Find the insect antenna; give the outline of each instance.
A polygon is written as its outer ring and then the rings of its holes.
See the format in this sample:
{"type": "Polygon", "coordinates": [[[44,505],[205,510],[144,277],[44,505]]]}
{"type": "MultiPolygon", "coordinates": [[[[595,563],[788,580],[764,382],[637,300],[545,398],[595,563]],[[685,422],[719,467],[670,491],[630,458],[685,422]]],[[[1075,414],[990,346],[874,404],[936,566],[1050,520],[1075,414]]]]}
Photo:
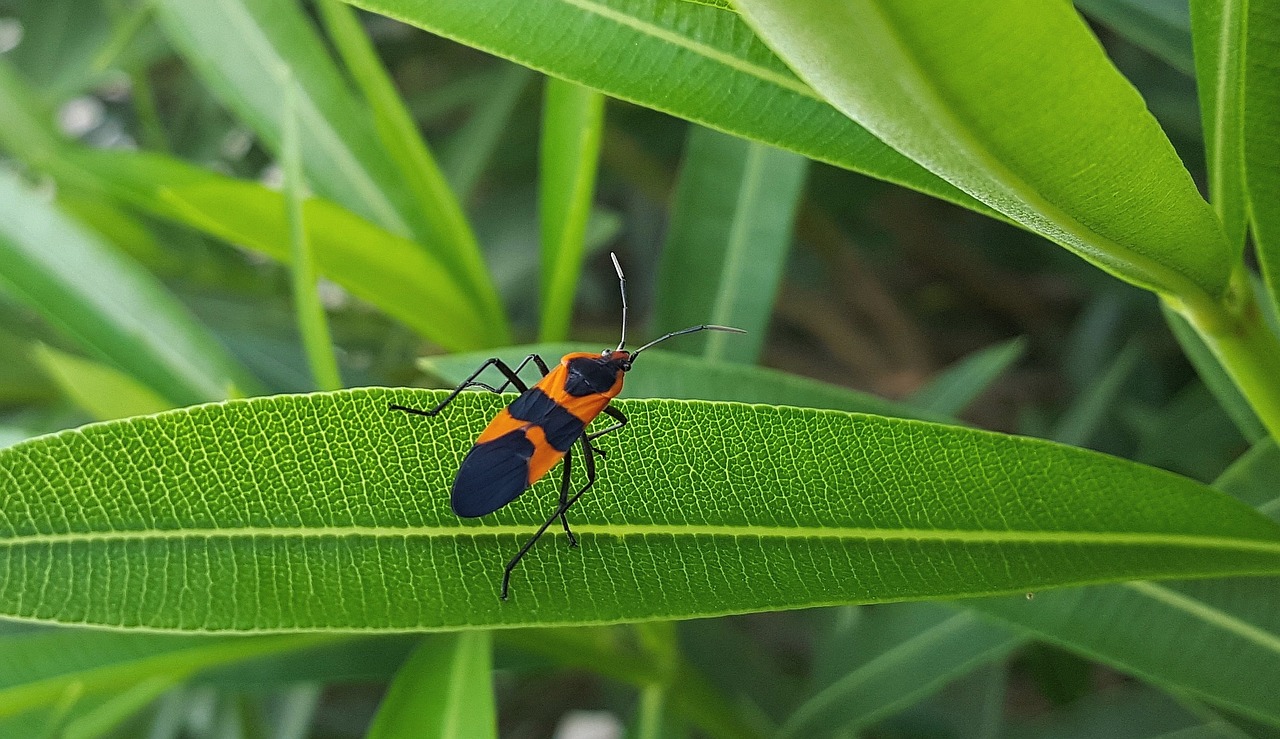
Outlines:
{"type": "Polygon", "coordinates": [[[632,362],[638,354],[655,345],[674,337],[706,330],[718,331],[736,333],[747,333],[742,329],[726,326],[707,324],[703,324],[668,333],[644,345],[630,354],[632,362]]]}
{"type": "Polygon", "coordinates": [[[621,336],[620,341],[615,351],[622,351],[625,345],[626,339],[627,317],[627,309],[626,280],[618,259],[615,253],[611,252],[610,255],[617,274],[619,279],[622,308],[621,336]]]}

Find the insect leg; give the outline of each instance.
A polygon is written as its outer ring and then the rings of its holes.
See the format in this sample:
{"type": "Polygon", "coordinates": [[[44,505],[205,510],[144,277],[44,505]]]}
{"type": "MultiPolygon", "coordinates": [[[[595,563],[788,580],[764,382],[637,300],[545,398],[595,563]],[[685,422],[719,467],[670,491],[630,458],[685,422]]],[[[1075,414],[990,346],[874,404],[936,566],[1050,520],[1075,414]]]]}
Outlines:
{"type": "Polygon", "coordinates": [[[504,570],[500,594],[501,600],[506,600],[508,596],[510,578],[515,567],[528,552],[533,545],[557,518],[562,518],[569,508],[581,498],[583,494],[593,486],[597,478],[594,460],[595,451],[582,436],[584,459],[587,475],[587,483],[571,497],[561,503],[556,512],[544,522],[535,534],[529,539],[509,562],[504,570]]]}
{"type": "Polygon", "coordinates": [[[617,409],[611,406],[606,406],[602,411],[617,421],[617,423],[599,431],[586,435],[586,439],[590,441],[617,430],[628,424],[628,418],[617,409]]]}
{"type": "MultiPolygon", "coordinates": [[[[512,385],[522,393],[528,390],[527,386],[518,374],[519,369],[524,367],[530,359],[538,355],[529,355],[515,371],[499,358],[490,358],[457,387],[442,401],[434,408],[428,411],[394,404],[389,405],[389,409],[398,410],[417,415],[432,416],[437,414],[467,388],[477,386],[482,387],[493,392],[499,392],[508,385],[512,385]],[[490,366],[494,366],[508,378],[503,385],[496,389],[486,384],[476,381],[477,377],[490,366]]],[[[539,357],[537,361],[540,367],[546,367],[539,357]]]]}
{"type": "MultiPolygon", "coordinates": [[[[538,354],[534,353],[527,356],[514,370],[514,374],[518,375],[532,360],[540,371],[542,376],[549,374],[550,370],[545,362],[538,354]]],[[[510,379],[493,392],[502,392],[509,384],[513,384],[510,379]]],[[[519,384],[515,382],[516,388],[522,392],[526,389],[519,384]]]]}
{"type": "Polygon", "coordinates": [[[571,447],[565,457],[558,505],[559,517],[569,541],[570,547],[578,547],[578,541],[570,529],[565,512],[565,504],[568,498],[571,487],[571,470],[573,455],[573,451],[571,447]]]}

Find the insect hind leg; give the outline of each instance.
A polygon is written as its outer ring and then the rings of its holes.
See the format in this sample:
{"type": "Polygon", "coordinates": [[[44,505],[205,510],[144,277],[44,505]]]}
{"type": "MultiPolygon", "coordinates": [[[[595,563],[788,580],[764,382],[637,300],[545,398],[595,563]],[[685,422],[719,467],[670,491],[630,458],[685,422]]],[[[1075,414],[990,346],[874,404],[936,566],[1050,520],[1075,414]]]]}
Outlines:
{"type": "Polygon", "coordinates": [[[495,357],[490,358],[461,383],[435,407],[430,410],[424,410],[396,404],[389,404],[389,409],[398,410],[416,415],[432,417],[436,415],[454,400],[466,389],[472,387],[480,387],[495,393],[501,393],[507,386],[513,386],[521,393],[528,391],[528,387],[518,374],[531,360],[539,367],[544,377],[550,370],[538,354],[529,354],[514,370],[499,358],[495,357]],[[475,379],[490,366],[496,367],[507,379],[503,384],[496,388],[475,379]]]}
{"type": "Polygon", "coordinates": [[[575,494],[565,499],[569,486],[562,486],[562,498],[557,510],[548,518],[508,563],[504,569],[500,593],[500,598],[504,601],[508,599],[510,580],[515,567],[529,551],[535,543],[558,518],[563,521],[567,531],[568,524],[564,516],[568,509],[573,505],[595,484],[597,477],[594,456],[596,452],[586,440],[585,435],[581,437],[583,450],[584,464],[588,481],[575,494]]]}

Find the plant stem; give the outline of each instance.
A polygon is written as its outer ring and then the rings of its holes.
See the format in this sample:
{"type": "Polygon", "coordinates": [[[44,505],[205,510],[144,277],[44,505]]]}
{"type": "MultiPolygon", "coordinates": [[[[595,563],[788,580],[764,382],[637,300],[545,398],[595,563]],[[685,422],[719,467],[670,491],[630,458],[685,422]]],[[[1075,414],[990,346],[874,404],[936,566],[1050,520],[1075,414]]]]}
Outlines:
{"type": "Polygon", "coordinates": [[[1241,391],[1273,439],[1280,441],[1280,340],[1267,324],[1251,282],[1242,265],[1233,275],[1230,289],[1223,302],[1211,304],[1180,303],[1166,296],[1166,301],[1191,323],[1241,391]]]}

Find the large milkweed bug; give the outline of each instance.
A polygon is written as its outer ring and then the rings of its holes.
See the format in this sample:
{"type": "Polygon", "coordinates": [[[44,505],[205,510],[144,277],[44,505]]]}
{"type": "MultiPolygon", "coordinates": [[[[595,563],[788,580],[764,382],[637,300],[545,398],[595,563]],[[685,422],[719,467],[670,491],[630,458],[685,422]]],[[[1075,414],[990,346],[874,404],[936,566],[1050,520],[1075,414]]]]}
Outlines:
{"type": "Polygon", "coordinates": [[[428,417],[436,415],[466,389],[475,386],[498,394],[512,385],[521,395],[492,420],[465,457],[452,486],[451,507],[460,517],[481,517],[508,505],[564,458],[558,508],[505,566],[499,597],[506,601],[513,569],[556,519],[560,519],[571,546],[578,546],[565,513],[596,481],[595,455],[606,456],[591,443],[597,438],[622,428],[629,419],[609,403],[622,390],[624,374],[632,369],[636,357],[650,347],[677,336],[707,330],[746,333],[740,329],[716,325],[698,325],[669,333],[631,352],[625,350],[627,309],[625,278],[616,255],[610,254],[619,279],[622,304],[622,333],[617,349],[566,354],[552,371],[538,354],[529,354],[514,370],[498,358],[490,358],[430,411],[391,404],[390,409],[428,417]],[[573,444],[579,443],[586,471],[587,482],[570,496],[573,444]],[[491,365],[507,377],[505,382],[496,388],[475,379],[491,365]],[[529,388],[518,374],[532,361],[542,373],[542,379],[529,388]],[[587,434],[586,427],[603,411],[617,422],[602,430],[587,434]]]}

